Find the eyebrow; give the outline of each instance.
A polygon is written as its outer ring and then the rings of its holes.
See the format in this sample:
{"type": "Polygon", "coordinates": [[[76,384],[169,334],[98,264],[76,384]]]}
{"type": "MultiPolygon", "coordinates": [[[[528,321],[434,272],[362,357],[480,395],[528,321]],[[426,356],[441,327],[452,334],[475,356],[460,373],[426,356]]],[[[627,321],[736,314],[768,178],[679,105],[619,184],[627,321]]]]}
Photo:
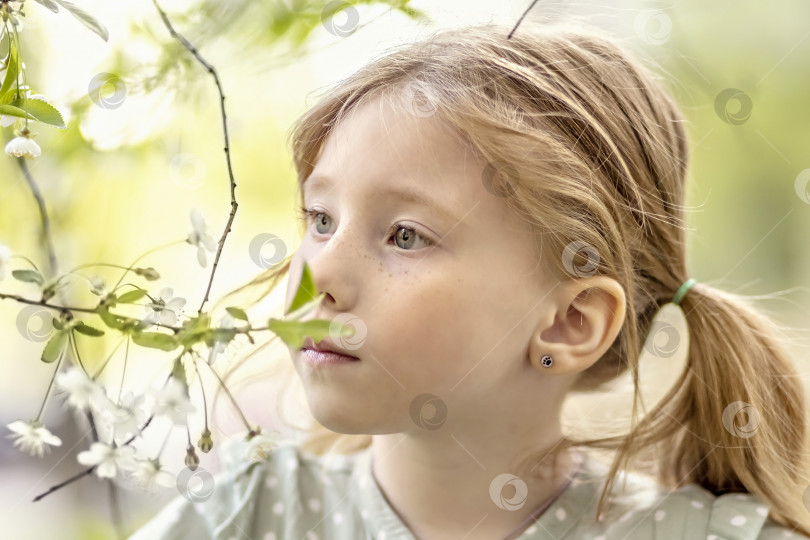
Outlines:
{"type": "MultiPolygon", "coordinates": [[[[391,197],[399,201],[420,205],[440,214],[447,219],[459,224],[462,221],[453,212],[428,196],[421,191],[410,188],[406,188],[389,186],[379,188],[378,195],[391,197]]],[[[302,185],[302,196],[304,191],[318,191],[334,183],[332,178],[324,175],[312,175],[305,180],[302,185]]]]}

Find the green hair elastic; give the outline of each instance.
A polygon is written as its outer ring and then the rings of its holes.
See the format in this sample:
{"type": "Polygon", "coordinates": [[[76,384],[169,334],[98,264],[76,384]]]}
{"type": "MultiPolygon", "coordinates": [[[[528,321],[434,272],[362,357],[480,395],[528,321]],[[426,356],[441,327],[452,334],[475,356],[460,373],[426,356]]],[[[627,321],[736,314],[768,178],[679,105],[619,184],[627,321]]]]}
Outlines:
{"type": "Polygon", "coordinates": [[[693,287],[696,282],[695,278],[690,278],[682,284],[676,293],[672,301],[676,305],[680,305],[681,301],[688,291],[693,287]]]}

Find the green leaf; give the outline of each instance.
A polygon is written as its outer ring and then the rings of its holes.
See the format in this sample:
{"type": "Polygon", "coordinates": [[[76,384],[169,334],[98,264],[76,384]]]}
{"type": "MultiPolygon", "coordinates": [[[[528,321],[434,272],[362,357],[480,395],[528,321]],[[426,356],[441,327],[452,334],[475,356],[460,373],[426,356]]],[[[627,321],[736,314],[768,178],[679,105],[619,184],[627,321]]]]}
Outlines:
{"type": "Polygon", "coordinates": [[[37,120],[34,116],[24,110],[12,105],[4,104],[0,104],[0,114],[22,118],[25,118],[31,120],[37,120]]]}
{"type": "Polygon", "coordinates": [[[41,360],[46,363],[51,363],[57,360],[64,350],[66,344],[68,333],[64,331],[56,331],[51,337],[46,344],[41,357],[41,360]]]}
{"type": "Polygon", "coordinates": [[[90,326],[81,321],[75,326],[75,330],[85,335],[93,337],[98,337],[104,335],[103,331],[90,326]]]}
{"type": "Polygon", "coordinates": [[[123,294],[117,299],[117,303],[133,303],[137,301],[147,295],[147,291],[143,289],[136,289],[123,294]]]}
{"type": "Polygon", "coordinates": [[[267,17],[260,22],[266,21],[268,31],[264,32],[263,37],[271,43],[283,38],[289,39],[296,48],[300,47],[314,30],[331,24],[330,18],[345,10],[355,10],[359,4],[382,4],[400,12],[412,19],[427,23],[432,22],[426,13],[409,6],[409,0],[347,0],[343,2],[308,2],[301,0],[292,0],[288,2],[267,2],[267,17]]]}
{"type": "MultiPolygon", "coordinates": [[[[146,323],[141,320],[131,318],[115,314],[109,311],[109,305],[100,304],[98,308],[97,313],[103,322],[110,328],[118,330],[125,334],[129,334],[134,330],[145,327],[146,323]]],[[[113,300],[111,305],[115,305],[114,300],[113,300]]]]}
{"type": "MultiPolygon", "coordinates": [[[[277,334],[282,341],[290,347],[297,348],[301,348],[306,337],[312,337],[316,342],[330,336],[330,329],[333,325],[338,324],[328,320],[320,319],[305,321],[290,321],[275,319],[271,318],[268,322],[268,329],[277,334]]],[[[353,336],[354,330],[351,326],[345,325],[340,325],[340,336],[349,337],[353,336]]]]}
{"type": "Polygon", "coordinates": [[[19,60],[17,42],[16,38],[10,40],[8,65],[5,77],[2,85],[0,88],[0,99],[2,99],[2,103],[8,103],[12,100],[10,96],[7,100],[5,94],[9,94],[11,90],[15,88],[17,83],[17,79],[19,74],[19,60]]]}
{"type": "Polygon", "coordinates": [[[288,314],[317,298],[318,294],[309,266],[306,262],[304,262],[301,280],[292,303],[285,314],[288,314]]]}
{"type": "Polygon", "coordinates": [[[174,336],[157,332],[132,332],[132,338],[133,342],[144,347],[159,349],[167,352],[172,351],[179,346],[174,336]]]}
{"type": "Polygon", "coordinates": [[[100,36],[104,41],[108,41],[109,35],[107,29],[92,16],[81,8],[66,0],[53,0],[58,4],[67,10],[83,24],[100,36]]]}
{"type": "Polygon", "coordinates": [[[238,330],[231,328],[217,328],[207,331],[205,339],[206,343],[209,347],[213,347],[216,342],[229,343],[235,336],[238,330]]]}
{"type": "Polygon", "coordinates": [[[248,316],[245,311],[240,308],[236,307],[226,307],[226,311],[233,317],[236,319],[246,321],[244,322],[249,322],[248,316]]]}
{"type": "Polygon", "coordinates": [[[124,323],[126,318],[112,313],[108,310],[106,306],[100,306],[97,312],[102,321],[109,327],[118,330],[122,330],[124,327],[124,323]]]}
{"type": "Polygon", "coordinates": [[[61,114],[57,109],[45,101],[40,99],[29,99],[23,98],[13,100],[11,106],[19,108],[32,116],[36,120],[65,130],[67,127],[61,114]]]}
{"type": "Polygon", "coordinates": [[[35,283],[39,285],[43,285],[44,280],[40,273],[34,270],[13,270],[11,275],[15,278],[20,281],[26,282],[30,282],[35,283]]]}
{"type": "Polygon", "coordinates": [[[198,316],[187,320],[183,323],[182,328],[176,335],[175,338],[178,344],[188,347],[202,340],[210,325],[210,317],[207,313],[203,313],[198,316]]]}
{"type": "Polygon", "coordinates": [[[295,310],[287,313],[285,316],[285,320],[298,320],[311,311],[320,305],[321,302],[325,295],[325,293],[320,293],[315,299],[307,303],[295,310]]]}

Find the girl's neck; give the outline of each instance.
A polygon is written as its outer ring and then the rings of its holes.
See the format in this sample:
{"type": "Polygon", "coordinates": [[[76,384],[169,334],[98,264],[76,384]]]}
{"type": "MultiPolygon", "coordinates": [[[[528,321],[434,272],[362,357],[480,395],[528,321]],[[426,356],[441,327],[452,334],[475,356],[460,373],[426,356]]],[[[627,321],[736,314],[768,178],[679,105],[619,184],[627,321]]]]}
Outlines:
{"type": "Polygon", "coordinates": [[[519,478],[527,484],[528,492],[524,504],[517,510],[498,509],[490,494],[490,486],[495,477],[510,470],[515,456],[505,456],[502,452],[486,457],[482,451],[477,453],[456,443],[455,450],[438,457],[435,453],[425,453],[412,436],[394,435],[375,436],[371,451],[372,474],[388,504],[417,539],[427,538],[438,540],[445,538],[504,538],[504,540],[516,538],[553,504],[570,485],[571,480],[581,464],[583,456],[577,453],[563,453],[558,456],[556,470],[532,471],[532,478],[519,478]]]}

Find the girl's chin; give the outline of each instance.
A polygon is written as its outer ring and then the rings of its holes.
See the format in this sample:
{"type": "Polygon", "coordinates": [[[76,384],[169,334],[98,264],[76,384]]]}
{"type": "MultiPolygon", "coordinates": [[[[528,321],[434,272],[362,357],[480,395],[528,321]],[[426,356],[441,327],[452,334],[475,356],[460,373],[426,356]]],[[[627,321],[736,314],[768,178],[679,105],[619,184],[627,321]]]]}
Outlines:
{"type": "Polygon", "coordinates": [[[314,399],[308,395],[309,410],[312,417],[323,427],[336,433],[348,435],[367,435],[379,432],[375,419],[368,416],[369,410],[366,404],[354,402],[350,408],[344,399],[342,403],[338,400],[326,399],[321,395],[314,399]]]}

